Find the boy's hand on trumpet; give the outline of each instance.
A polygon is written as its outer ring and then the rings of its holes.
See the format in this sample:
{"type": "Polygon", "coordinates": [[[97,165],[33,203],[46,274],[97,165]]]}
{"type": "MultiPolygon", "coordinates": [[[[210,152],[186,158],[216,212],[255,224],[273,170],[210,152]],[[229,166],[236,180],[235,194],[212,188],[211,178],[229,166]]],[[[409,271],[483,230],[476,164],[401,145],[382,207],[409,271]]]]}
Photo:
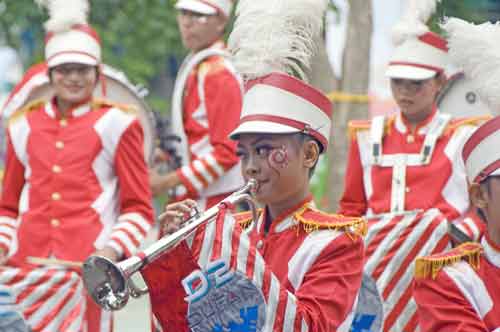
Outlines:
{"type": "Polygon", "coordinates": [[[180,202],[173,203],[166,205],[165,210],[161,215],[159,220],[161,233],[162,235],[166,235],[171,234],[179,230],[182,225],[190,216],[192,211],[197,205],[196,201],[191,199],[187,199],[180,202]]]}

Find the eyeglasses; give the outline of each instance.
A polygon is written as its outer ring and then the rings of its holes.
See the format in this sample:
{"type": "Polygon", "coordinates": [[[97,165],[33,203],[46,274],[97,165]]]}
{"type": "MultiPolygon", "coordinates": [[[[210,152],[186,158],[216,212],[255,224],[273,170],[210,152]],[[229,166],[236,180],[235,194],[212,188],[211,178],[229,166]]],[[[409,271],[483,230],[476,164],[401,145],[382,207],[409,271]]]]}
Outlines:
{"type": "Polygon", "coordinates": [[[180,19],[193,21],[202,24],[206,24],[208,21],[209,17],[217,15],[209,15],[182,9],[178,11],[178,16],[180,19]]]}
{"type": "Polygon", "coordinates": [[[52,70],[57,73],[61,75],[68,75],[72,73],[72,72],[76,72],[79,75],[86,75],[96,68],[97,67],[92,66],[75,64],[65,64],[54,67],[52,70]]]}

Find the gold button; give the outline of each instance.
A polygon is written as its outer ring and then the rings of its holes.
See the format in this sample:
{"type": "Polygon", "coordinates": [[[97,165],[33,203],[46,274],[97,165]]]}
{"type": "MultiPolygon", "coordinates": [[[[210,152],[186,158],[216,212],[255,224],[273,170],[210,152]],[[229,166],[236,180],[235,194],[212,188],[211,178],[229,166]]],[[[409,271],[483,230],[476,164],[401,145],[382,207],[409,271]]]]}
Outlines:
{"type": "Polygon", "coordinates": [[[410,191],[410,187],[406,187],[405,189],[406,193],[409,193],[410,191]]]}
{"type": "Polygon", "coordinates": [[[57,219],[51,219],[51,226],[54,227],[59,227],[60,225],[60,221],[57,219]]]}
{"type": "Polygon", "coordinates": [[[52,170],[54,173],[60,173],[62,171],[61,167],[57,165],[53,165],[52,170]]]}
{"type": "Polygon", "coordinates": [[[56,192],[53,192],[51,196],[52,200],[56,201],[61,199],[61,197],[60,193],[56,192]]]}
{"type": "Polygon", "coordinates": [[[66,127],[68,123],[66,119],[62,119],[60,120],[60,124],[62,127],[66,127]]]}
{"type": "Polygon", "coordinates": [[[408,135],[407,138],[407,143],[414,143],[415,139],[416,138],[412,135],[408,135]]]}
{"type": "Polygon", "coordinates": [[[57,141],[55,144],[56,148],[59,149],[63,149],[64,147],[64,143],[61,141],[57,141]]]}

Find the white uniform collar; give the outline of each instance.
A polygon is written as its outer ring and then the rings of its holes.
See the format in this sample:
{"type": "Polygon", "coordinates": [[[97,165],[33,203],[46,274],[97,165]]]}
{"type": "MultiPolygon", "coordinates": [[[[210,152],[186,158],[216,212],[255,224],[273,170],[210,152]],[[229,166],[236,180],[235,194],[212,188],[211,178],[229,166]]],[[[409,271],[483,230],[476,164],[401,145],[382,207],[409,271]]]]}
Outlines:
{"type": "MultiPolygon", "coordinates": [[[[439,114],[439,110],[436,108],[427,119],[424,120],[422,125],[417,126],[418,134],[421,135],[425,135],[429,130],[437,119],[437,115],[439,114]]],[[[402,134],[405,134],[409,132],[409,130],[405,121],[403,118],[401,111],[399,111],[395,119],[395,126],[396,130],[402,134]]]]}

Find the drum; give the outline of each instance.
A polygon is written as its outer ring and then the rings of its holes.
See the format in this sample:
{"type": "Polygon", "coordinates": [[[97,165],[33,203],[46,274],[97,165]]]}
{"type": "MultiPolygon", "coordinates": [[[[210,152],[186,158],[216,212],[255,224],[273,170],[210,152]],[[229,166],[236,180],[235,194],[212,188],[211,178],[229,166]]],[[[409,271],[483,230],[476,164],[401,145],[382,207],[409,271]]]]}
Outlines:
{"type": "Polygon", "coordinates": [[[15,301],[14,297],[11,293],[8,287],[0,285],[0,332],[29,332],[30,329],[26,322],[15,301]]]}
{"type": "Polygon", "coordinates": [[[482,101],[469,80],[467,80],[463,73],[458,73],[450,77],[446,85],[438,98],[438,107],[442,112],[451,114],[454,118],[473,117],[482,116],[491,114],[491,112],[486,104],[482,101]]]}
{"type": "MultiPolygon", "coordinates": [[[[102,73],[104,77],[104,87],[102,86],[103,82],[99,82],[94,91],[94,97],[108,100],[115,103],[132,105],[137,110],[139,119],[144,131],[144,150],[146,159],[149,165],[151,165],[156,141],[156,131],[154,115],[152,111],[143,98],[148,94],[146,90],[133,85],[127,78],[124,73],[113,68],[107,65],[102,65],[102,73]]],[[[27,72],[23,80],[10,96],[3,108],[3,115],[7,117],[16,110],[21,108],[29,103],[38,99],[43,99],[48,100],[54,95],[50,84],[46,66],[42,64],[33,67],[27,72]]]]}

